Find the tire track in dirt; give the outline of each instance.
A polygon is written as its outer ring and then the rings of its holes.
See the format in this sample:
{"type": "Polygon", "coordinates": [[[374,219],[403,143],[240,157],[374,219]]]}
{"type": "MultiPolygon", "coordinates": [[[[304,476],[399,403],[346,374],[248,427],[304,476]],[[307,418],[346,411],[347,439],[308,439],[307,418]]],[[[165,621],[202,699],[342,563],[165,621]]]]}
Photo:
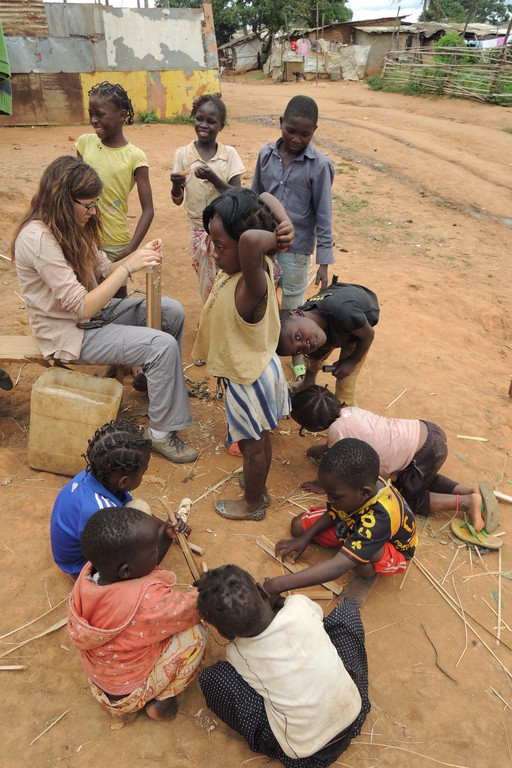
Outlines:
{"type": "MultiPolygon", "coordinates": [[[[315,144],[320,148],[326,150],[340,158],[358,163],[384,174],[405,186],[413,188],[418,195],[429,198],[432,203],[454,210],[480,221],[490,221],[512,227],[512,218],[491,213],[479,206],[470,204],[441,194],[409,174],[389,163],[380,161],[376,162],[374,157],[340,145],[328,138],[315,136],[315,144]]],[[[464,173],[469,174],[479,183],[485,183],[512,193],[511,187],[498,181],[486,178],[484,174],[480,174],[473,168],[468,168],[465,164],[432,151],[385,131],[366,125],[346,120],[327,117],[319,121],[347,126],[353,129],[364,130],[398,143],[416,153],[425,155],[425,167],[429,167],[429,159],[435,158],[437,162],[451,164],[464,173]]],[[[233,121],[256,123],[262,126],[275,127],[277,121],[270,115],[259,115],[255,116],[237,116],[233,121]]]]}

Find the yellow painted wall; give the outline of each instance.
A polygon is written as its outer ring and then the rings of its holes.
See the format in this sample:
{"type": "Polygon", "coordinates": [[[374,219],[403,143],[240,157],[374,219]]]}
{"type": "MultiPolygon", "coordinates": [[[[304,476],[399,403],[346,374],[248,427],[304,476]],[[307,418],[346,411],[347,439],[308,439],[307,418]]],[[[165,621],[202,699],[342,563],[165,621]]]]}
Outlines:
{"type": "Polygon", "coordinates": [[[95,85],[104,81],[118,83],[126,90],[134,108],[136,120],[140,111],[154,111],[160,119],[170,118],[176,115],[190,115],[194,99],[205,93],[220,93],[220,78],[217,70],[168,70],[166,71],[135,71],[131,72],[113,71],[89,73],[80,73],[84,108],[84,121],[88,122],[88,91],[95,85]]]}

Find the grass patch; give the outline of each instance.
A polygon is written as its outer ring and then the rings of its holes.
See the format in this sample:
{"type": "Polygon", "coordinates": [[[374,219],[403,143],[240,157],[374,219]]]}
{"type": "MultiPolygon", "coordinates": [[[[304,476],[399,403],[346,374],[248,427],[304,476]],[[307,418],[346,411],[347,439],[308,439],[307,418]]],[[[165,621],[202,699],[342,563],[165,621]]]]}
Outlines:
{"type": "Polygon", "coordinates": [[[167,124],[190,125],[194,125],[194,118],[191,116],[177,114],[169,118],[159,118],[157,114],[150,110],[145,111],[140,111],[138,114],[138,122],[142,124],[153,124],[160,123],[167,124]]]}

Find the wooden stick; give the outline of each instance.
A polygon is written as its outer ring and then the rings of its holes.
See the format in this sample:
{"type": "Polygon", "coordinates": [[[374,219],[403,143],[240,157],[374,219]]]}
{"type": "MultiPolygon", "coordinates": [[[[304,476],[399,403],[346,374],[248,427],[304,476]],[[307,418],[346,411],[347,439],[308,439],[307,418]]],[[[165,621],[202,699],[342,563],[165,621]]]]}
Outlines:
{"type": "Polygon", "coordinates": [[[70,710],[67,710],[64,712],[58,717],[52,721],[48,727],[44,730],[35,738],[30,742],[29,746],[31,746],[42,736],[60,721],[69,711],[70,710]]]}
{"type": "Polygon", "coordinates": [[[69,599],[69,595],[58,603],[44,613],[31,620],[20,626],[0,636],[0,641],[7,637],[31,625],[47,615],[61,605],[61,604],[69,599]]]}
{"type": "Polygon", "coordinates": [[[440,583],[441,583],[441,586],[445,582],[449,574],[453,564],[459,552],[459,548],[457,548],[448,569],[445,574],[444,578],[443,579],[440,583]]]}
{"type": "Polygon", "coordinates": [[[66,616],[66,618],[59,621],[44,631],[14,646],[8,650],[0,654],[0,659],[8,655],[22,647],[31,642],[55,631],[66,625],[68,620],[66,616]]]}
{"type": "Polygon", "coordinates": [[[452,575],[452,585],[458,601],[462,615],[464,623],[465,633],[465,646],[455,666],[457,668],[459,664],[467,650],[468,644],[468,628],[466,619],[464,609],[457,590],[454,577],[452,575]]]}
{"type": "Polygon", "coordinates": [[[194,505],[203,499],[211,493],[216,490],[228,481],[233,478],[242,473],[244,467],[238,467],[221,480],[214,485],[209,487],[204,493],[192,502],[192,505],[194,505]]]}
{"type": "Polygon", "coordinates": [[[503,703],[510,709],[512,709],[512,708],[508,702],[503,698],[499,692],[494,689],[490,684],[489,688],[490,687],[494,694],[500,698],[503,703]]]}
{"type": "MultiPolygon", "coordinates": [[[[309,566],[297,564],[293,564],[289,562],[283,561],[275,556],[275,543],[271,540],[264,536],[262,536],[256,539],[256,544],[274,559],[286,568],[293,573],[303,570],[309,566]]],[[[334,582],[321,583],[323,587],[337,595],[341,594],[343,588],[334,582]]]]}
{"type": "Polygon", "coordinates": [[[494,493],[495,497],[500,500],[505,501],[509,503],[512,503],[512,496],[510,496],[495,490],[494,493]]]}
{"type": "Polygon", "coordinates": [[[436,665],[448,678],[457,683],[458,681],[446,671],[439,661],[439,655],[437,649],[426,628],[422,622],[421,625],[427,638],[432,646],[435,652],[435,661],[436,665]]]}
{"type": "MultiPolygon", "coordinates": [[[[437,581],[419,561],[414,557],[412,561],[416,566],[421,571],[436,589],[455,612],[461,617],[459,610],[454,600],[444,587],[441,587],[437,581]]],[[[512,679],[512,674],[499,658],[492,650],[482,637],[468,621],[467,625],[484,646],[496,660],[506,674],[512,679]]]]}
{"type": "Polygon", "coordinates": [[[459,439],[469,440],[473,441],[484,442],[488,442],[488,439],[484,437],[464,435],[458,434],[457,437],[459,439]]]}
{"type": "MultiPolygon", "coordinates": [[[[201,575],[188,545],[185,535],[181,533],[177,533],[176,536],[186,560],[191,573],[195,582],[199,579],[201,575]]],[[[176,517],[165,497],[161,497],[161,502],[165,507],[172,523],[176,524],[176,517]]]]}
{"type": "MultiPolygon", "coordinates": [[[[483,602],[484,602],[487,606],[494,614],[497,618],[497,612],[494,608],[486,599],[482,597],[483,602]]],[[[508,631],[512,631],[509,625],[505,622],[503,618],[502,617],[501,622],[502,626],[506,628],[508,631]]]]}
{"type": "Polygon", "coordinates": [[[206,573],[208,571],[208,567],[206,562],[207,561],[203,560],[201,562],[201,569],[203,573],[206,573]]]}
{"type": "Polygon", "coordinates": [[[146,326],[155,329],[161,330],[161,267],[150,267],[146,269],[146,326]]]}
{"type": "Polygon", "coordinates": [[[189,549],[195,554],[200,556],[204,555],[205,551],[206,550],[202,547],[191,542],[188,542],[189,549]]]}
{"type": "Polygon", "coordinates": [[[407,390],[407,388],[406,388],[392,401],[387,405],[386,405],[384,409],[387,409],[397,402],[405,393],[407,390]]]}
{"type": "Polygon", "coordinates": [[[499,556],[498,569],[499,573],[498,578],[498,607],[497,611],[498,625],[496,639],[496,645],[500,646],[501,631],[501,627],[502,623],[501,619],[502,607],[502,587],[501,564],[501,548],[499,551],[499,556]]]}
{"type": "Polygon", "coordinates": [[[1,666],[0,667],[0,671],[13,671],[25,669],[27,668],[27,665],[3,665],[1,666]]]}

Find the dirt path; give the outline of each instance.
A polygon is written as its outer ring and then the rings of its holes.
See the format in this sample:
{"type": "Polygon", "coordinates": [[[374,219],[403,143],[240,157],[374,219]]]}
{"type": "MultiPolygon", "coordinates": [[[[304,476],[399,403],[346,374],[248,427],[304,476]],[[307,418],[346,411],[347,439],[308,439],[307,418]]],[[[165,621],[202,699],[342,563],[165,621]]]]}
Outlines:
{"type": "MultiPolygon", "coordinates": [[[[420,99],[370,92],[364,84],[327,82],[273,85],[261,81],[230,79],[222,84],[230,121],[221,138],[237,147],[247,168],[246,183],[250,183],[259,146],[279,136],[279,116],[291,95],[304,92],[318,100],[321,116],[315,142],[332,159],[337,171],[333,190],[337,272],[344,280],[362,283],[377,291],[382,311],[375,341],[358,386],[358,404],[386,415],[429,419],[443,425],[451,445],[445,473],[471,486],[487,478],[503,493],[512,494],[512,402],[507,395],[512,367],[510,288],[512,277],[510,253],[512,190],[510,159],[512,110],[457,101],[420,99]],[[457,439],[460,434],[486,438],[487,442],[457,439]]],[[[400,579],[380,580],[363,611],[370,668],[370,696],[373,707],[359,740],[340,759],[338,765],[403,768],[444,765],[484,768],[512,765],[512,619],[511,554],[506,542],[501,552],[503,641],[498,648],[494,639],[499,583],[499,554],[471,557],[451,539],[447,518],[419,522],[421,537],[417,560],[461,605],[478,638],[465,624],[415,564],[400,589],[400,579]]],[[[179,717],[168,727],[141,717],[122,730],[110,730],[111,720],[93,700],[64,628],[5,657],[1,663],[28,665],[22,670],[1,672],[2,765],[133,766],[278,766],[254,754],[221,723],[211,723],[197,684],[182,697],[179,717]],[[30,742],[64,711],[65,717],[30,747],[30,742]]],[[[55,495],[68,479],[31,470],[26,462],[30,389],[42,369],[31,364],[7,366],[17,384],[12,393],[0,393],[0,498],[2,503],[0,635],[38,616],[67,596],[71,585],[52,562],[48,538],[49,517],[55,495]]],[[[298,484],[315,473],[303,454],[313,438],[299,440],[294,422],[284,422],[273,437],[274,458],[268,487],[274,501],[265,523],[236,523],[220,520],[212,511],[211,496],[200,502],[192,515],[193,540],[205,548],[208,567],[235,560],[257,576],[276,575],[281,570],[254,542],[261,533],[275,539],[287,533],[291,517],[314,499],[299,497],[298,484]]],[[[129,128],[126,134],[149,155],[156,212],[152,233],[166,241],[163,289],[183,302],[187,315],[184,365],[190,365],[190,352],[201,304],[189,262],[188,229],[184,211],[170,205],[168,176],[174,148],[192,140],[191,127],[154,125],[129,128]]],[[[0,232],[0,253],[7,254],[14,223],[28,203],[44,166],[59,154],[74,153],[74,141],[87,126],[0,130],[2,228],[0,232]]],[[[194,399],[190,441],[203,447],[195,467],[176,467],[154,456],[139,492],[162,515],[159,495],[175,504],[186,494],[194,499],[240,464],[223,451],[224,414],[218,402],[194,399]]],[[[0,259],[3,300],[0,312],[3,333],[25,333],[27,321],[9,265],[0,259]]],[[[123,413],[143,422],[147,402],[126,383],[123,413]]],[[[42,621],[1,641],[21,642],[65,616],[63,604],[42,621]]],[[[190,576],[178,549],[165,560],[185,586],[190,576]]],[[[505,543],[512,534],[509,504],[499,504],[505,543]]],[[[222,642],[212,636],[207,662],[223,657],[222,642]]],[[[199,381],[205,370],[191,367],[185,373],[199,381]]],[[[307,559],[315,561],[327,556],[314,546],[307,559]]],[[[239,486],[231,479],[224,490],[234,497],[239,486]]]]}

